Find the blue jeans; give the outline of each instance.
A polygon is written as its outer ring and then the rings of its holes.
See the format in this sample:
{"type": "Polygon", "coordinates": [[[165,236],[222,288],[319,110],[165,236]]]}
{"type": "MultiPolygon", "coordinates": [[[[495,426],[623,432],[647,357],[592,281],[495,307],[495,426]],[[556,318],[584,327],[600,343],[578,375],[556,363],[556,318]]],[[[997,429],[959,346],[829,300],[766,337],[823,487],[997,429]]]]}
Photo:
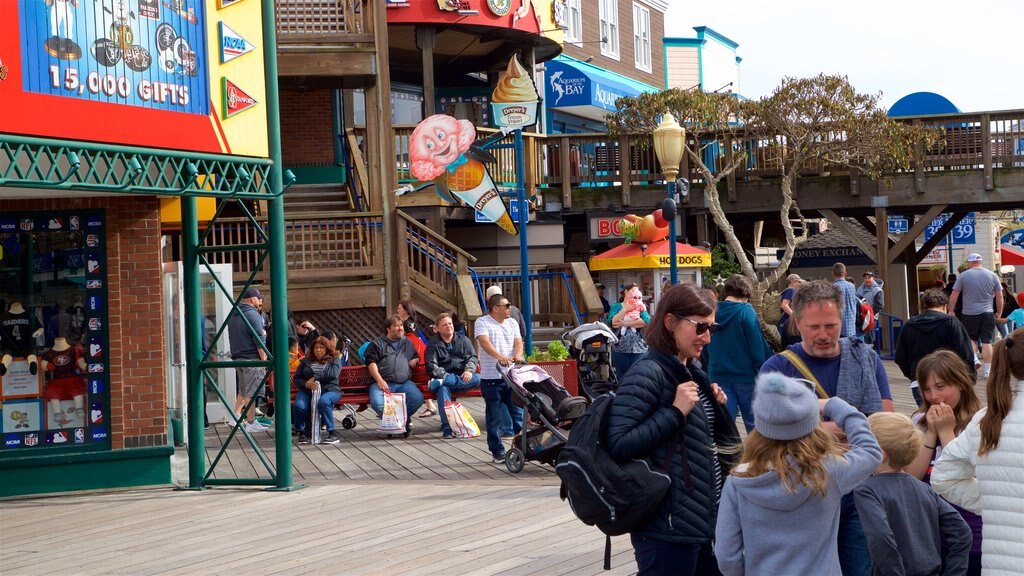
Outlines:
{"type": "MultiPolygon", "coordinates": [[[[299,388],[293,406],[293,425],[300,433],[305,431],[310,422],[310,404],[312,395],[310,391],[304,388],[299,388]]],[[[326,426],[329,432],[335,429],[333,413],[334,404],[341,398],[341,391],[322,391],[316,408],[320,416],[320,422],[326,426]]]]}
{"type": "Polygon", "coordinates": [[[452,395],[467,391],[480,386],[480,376],[476,373],[472,374],[471,380],[467,383],[463,382],[460,375],[446,373],[442,380],[442,384],[434,393],[438,406],[438,410],[441,422],[441,427],[442,433],[450,433],[451,429],[447,417],[445,410],[445,406],[446,402],[451,400],[452,395]]]}
{"type": "Polygon", "coordinates": [[[742,416],[743,423],[748,433],[754,428],[754,418],[752,408],[752,402],[754,394],[754,383],[733,383],[717,382],[727,396],[727,402],[726,407],[731,417],[735,419],[738,408],[742,416]]]}
{"type": "Polygon", "coordinates": [[[512,402],[511,391],[510,387],[502,379],[481,379],[481,391],[485,401],[485,417],[487,432],[487,440],[488,448],[492,455],[496,457],[504,454],[505,449],[501,439],[502,426],[501,415],[502,408],[506,406],[512,418],[513,433],[519,433],[522,428],[522,409],[512,402]]]}
{"type": "Polygon", "coordinates": [[[855,506],[854,497],[852,492],[842,497],[841,511],[838,536],[838,553],[843,576],[869,576],[871,572],[871,562],[869,549],[863,527],[855,506]]]}
{"type": "Polygon", "coordinates": [[[617,379],[618,379],[620,383],[632,365],[643,356],[644,353],[625,353],[614,351],[611,352],[611,358],[614,371],[617,379]]]}
{"type": "Polygon", "coordinates": [[[711,544],[680,544],[656,540],[636,535],[630,535],[638,568],[637,576],[720,576],[711,544]]]}
{"type": "MultiPolygon", "coordinates": [[[[404,393],[406,396],[406,402],[407,418],[416,413],[423,404],[424,400],[423,394],[412,381],[407,381],[403,383],[387,383],[391,393],[404,393]]],[[[384,403],[384,393],[376,384],[369,386],[369,395],[371,407],[379,419],[382,416],[384,403]]]]}

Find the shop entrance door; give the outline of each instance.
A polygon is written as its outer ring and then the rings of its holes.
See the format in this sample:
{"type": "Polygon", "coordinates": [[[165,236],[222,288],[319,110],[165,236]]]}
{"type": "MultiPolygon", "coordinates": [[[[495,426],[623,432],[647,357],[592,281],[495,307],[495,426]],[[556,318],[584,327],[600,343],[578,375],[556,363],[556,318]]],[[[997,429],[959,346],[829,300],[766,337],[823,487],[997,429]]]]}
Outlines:
{"type": "MultiPolygon", "coordinates": [[[[183,443],[189,416],[188,412],[186,371],[187,363],[185,348],[185,319],[196,317],[196,312],[190,313],[184,309],[183,267],[181,262],[164,263],[164,303],[168,348],[166,364],[168,377],[167,404],[176,442],[183,443]]],[[[224,324],[231,309],[231,299],[218,288],[209,269],[203,266],[199,268],[200,278],[200,307],[197,315],[201,318],[204,350],[213,346],[209,357],[211,361],[230,360],[230,346],[226,329],[214,343],[218,328],[224,324]]],[[[211,424],[233,422],[232,411],[221,402],[214,388],[218,389],[232,406],[236,395],[235,370],[228,368],[219,368],[214,370],[207,370],[208,377],[204,378],[206,405],[206,416],[211,424]]],[[[232,269],[230,264],[211,264],[212,273],[229,292],[233,290],[232,269]]],[[[204,415],[193,415],[200,418],[204,415]]]]}

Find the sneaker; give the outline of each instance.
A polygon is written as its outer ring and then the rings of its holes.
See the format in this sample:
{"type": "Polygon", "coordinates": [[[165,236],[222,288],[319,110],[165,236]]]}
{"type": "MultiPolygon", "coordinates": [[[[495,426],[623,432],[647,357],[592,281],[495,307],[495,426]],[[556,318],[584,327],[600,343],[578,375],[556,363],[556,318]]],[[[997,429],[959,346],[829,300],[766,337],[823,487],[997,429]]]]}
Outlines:
{"type": "Polygon", "coordinates": [[[265,426],[257,421],[253,420],[255,421],[246,424],[246,430],[251,432],[256,431],[265,431],[269,430],[269,427],[265,426]]]}
{"type": "Polygon", "coordinates": [[[456,437],[452,431],[450,430],[443,432],[442,439],[449,440],[449,439],[453,439],[456,437]]]}
{"type": "Polygon", "coordinates": [[[269,418],[260,416],[257,416],[254,420],[265,426],[270,427],[273,425],[273,420],[269,418]]]}
{"type": "Polygon", "coordinates": [[[507,439],[514,438],[514,433],[510,432],[504,432],[500,435],[502,439],[507,439]]]}
{"type": "Polygon", "coordinates": [[[499,464],[504,464],[505,462],[505,454],[503,453],[499,455],[493,455],[492,462],[492,463],[499,464]]]}
{"type": "Polygon", "coordinates": [[[298,436],[297,444],[310,444],[310,437],[303,432],[300,432],[298,436]]]}
{"type": "Polygon", "coordinates": [[[429,380],[428,384],[428,388],[431,392],[435,392],[442,384],[442,380],[434,378],[429,380]]]}
{"type": "Polygon", "coordinates": [[[331,430],[323,437],[322,442],[325,444],[336,444],[340,442],[341,438],[339,434],[335,430],[331,430]]]}

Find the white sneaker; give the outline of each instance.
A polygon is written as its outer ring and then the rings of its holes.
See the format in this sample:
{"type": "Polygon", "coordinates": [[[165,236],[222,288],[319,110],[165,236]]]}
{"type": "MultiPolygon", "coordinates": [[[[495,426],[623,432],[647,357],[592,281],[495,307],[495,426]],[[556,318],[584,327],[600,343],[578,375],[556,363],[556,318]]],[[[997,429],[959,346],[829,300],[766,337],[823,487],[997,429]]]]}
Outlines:
{"type": "Polygon", "coordinates": [[[269,427],[262,424],[257,421],[253,421],[246,425],[246,430],[251,432],[256,431],[264,431],[269,430],[269,427]]]}

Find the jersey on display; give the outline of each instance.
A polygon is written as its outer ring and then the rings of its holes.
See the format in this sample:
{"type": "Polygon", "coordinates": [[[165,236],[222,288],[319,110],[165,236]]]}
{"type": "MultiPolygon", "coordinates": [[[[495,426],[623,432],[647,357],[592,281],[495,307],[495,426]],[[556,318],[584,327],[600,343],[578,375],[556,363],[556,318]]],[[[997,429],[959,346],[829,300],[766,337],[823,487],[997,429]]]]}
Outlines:
{"type": "Polygon", "coordinates": [[[41,327],[37,319],[26,310],[16,314],[8,312],[0,316],[0,348],[14,356],[26,356],[34,352],[35,342],[34,333],[41,327]]]}

